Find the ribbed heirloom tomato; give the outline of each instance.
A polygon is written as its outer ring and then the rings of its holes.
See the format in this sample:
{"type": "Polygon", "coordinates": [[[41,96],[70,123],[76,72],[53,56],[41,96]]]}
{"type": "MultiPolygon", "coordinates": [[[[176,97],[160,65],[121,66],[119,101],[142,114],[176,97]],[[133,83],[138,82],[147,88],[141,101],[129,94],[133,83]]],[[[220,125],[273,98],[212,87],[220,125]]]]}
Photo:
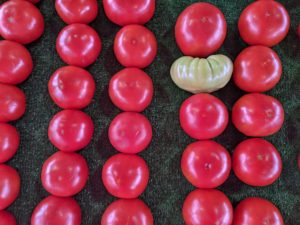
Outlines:
{"type": "Polygon", "coordinates": [[[1,212],[0,210],[0,225],[17,225],[15,217],[9,212],[7,211],[2,210],[1,212]]]}
{"type": "Polygon", "coordinates": [[[20,143],[20,138],[19,133],[15,127],[9,124],[0,122],[0,163],[4,163],[13,157],[17,151],[20,143]]]}

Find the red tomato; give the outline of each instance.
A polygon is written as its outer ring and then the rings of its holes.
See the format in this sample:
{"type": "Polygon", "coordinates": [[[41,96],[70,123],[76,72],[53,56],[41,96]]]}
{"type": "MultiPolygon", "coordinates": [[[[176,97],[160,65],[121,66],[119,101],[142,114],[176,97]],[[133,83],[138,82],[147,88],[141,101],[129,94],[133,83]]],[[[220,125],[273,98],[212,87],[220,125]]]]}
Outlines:
{"type": "Polygon", "coordinates": [[[280,130],[284,122],[284,112],[283,108],[281,104],[278,100],[273,97],[264,94],[256,93],[248,94],[241,97],[234,105],[232,111],[232,121],[236,128],[242,133],[248,136],[252,136],[259,137],[268,136],[273,134],[280,130]]]}
{"type": "Polygon", "coordinates": [[[59,151],[54,154],[46,160],[43,166],[41,176],[42,183],[44,188],[51,194],[57,196],[63,197],[67,197],[75,195],[81,191],[85,186],[88,179],[88,175],[89,171],[87,163],[85,159],[80,155],[76,153],[67,153],[59,151]]]}
{"type": "Polygon", "coordinates": [[[87,24],[91,22],[97,17],[98,11],[98,7],[97,0],[56,0],[55,3],[55,7],[58,14],[63,21],[68,24],[78,23],[82,23],[87,24]]]}
{"type": "Polygon", "coordinates": [[[245,199],[239,203],[235,210],[234,214],[234,218],[233,225],[256,225],[260,224],[279,225],[283,225],[284,223],[280,212],[277,207],[267,200],[265,199],[255,197],[251,197],[245,199]]]}
{"type": "Polygon", "coordinates": [[[155,37],[153,33],[145,27],[140,25],[127,25],[120,30],[117,34],[114,41],[114,52],[117,59],[123,66],[127,67],[131,67],[144,68],[150,65],[154,59],[157,53],[157,42],[155,37]]]}
{"type": "Polygon", "coordinates": [[[290,24],[290,19],[288,13],[284,7],[279,3],[275,1],[256,1],[251,4],[245,8],[240,16],[238,23],[238,28],[241,36],[243,40],[247,43],[251,45],[263,45],[271,47],[277,44],[283,40],[287,34],[289,30],[290,24]]]}
{"type": "Polygon", "coordinates": [[[13,157],[17,151],[19,147],[20,142],[20,138],[19,133],[15,127],[9,124],[5,123],[0,123],[0,163],[4,163],[13,157]]]}
{"type": "Polygon", "coordinates": [[[35,4],[41,1],[39,0],[26,0],[28,1],[35,4]]]}
{"type": "Polygon", "coordinates": [[[183,173],[187,180],[195,186],[199,188],[215,188],[219,186],[224,183],[227,179],[230,173],[231,165],[231,159],[229,154],[225,148],[221,145],[211,140],[201,141],[195,142],[187,146],[187,147],[183,153],[181,161],[181,168],[183,173]]]}
{"type": "Polygon", "coordinates": [[[102,217],[100,225],[125,225],[123,224],[130,225],[153,225],[154,223],[152,214],[148,206],[142,201],[138,199],[119,199],[110,204],[105,211],[102,217]]]}
{"type": "Polygon", "coordinates": [[[70,65],[82,67],[86,67],[90,65],[95,62],[101,51],[102,45],[101,40],[99,36],[95,30],[91,27],[87,25],[83,24],[72,24],[63,28],[61,32],[60,32],[56,41],[56,49],[59,55],[64,62],[70,65]]]}
{"type": "Polygon", "coordinates": [[[122,110],[125,111],[141,112],[151,103],[153,96],[153,83],[150,77],[143,71],[139,69],[135,68],[125,68],[114,75],[110,81],[109,86],[109,94],[110,98],[115,105],[122,110]]]}
{"type": "Polygon", "coordinates": [[[0,211],[0,225],[17,225],[15,217],[13,215],[7,211],[0,211]]]}
{"type": "Polygon", "coordinates": [[[92,138],[94,130],[93,120],[85,113],[81,111],[77,110],[62,110],[55,115],[50,122],[48,130],[48,135],[49,139],[53,145],[62,151],[69,152],[77,151],[82,149],[86,147],[90,142],[92,138]]]}
{"type": "Polygon", "coordinates": [[[183,209],[183,217],[186,225],[206,225],[210,224],[227,225],[231,225],[233,218],[233,211],[232,206],[228,198],[221,191],[214,189],[196,189],[190,193],[187,197],[184,202],[183,209]]]}
{"type": "Polygon", "coordinates": [[[271,89],[279,82],[282,72],[282,65],[280,60],[276,52],[271,49],[267,47],[261,46],[252,46],[245,49],[239,54],[234,63],[234,72],[233,77],[236,85],[243,90],[249,92],[263,92],[267,91],[271,89]]]}
{"type": "Polygon", "coordinates": [[[72,66],[66,66],[60,68],[54,72],[49,81],[48,86],[49,93],[53,101],[60,107],[66,109],[80,109],[88,106],[91,102],[94,95],[95,89],[95,82],[91,74],[87,71],[81,68],[72,66]]]}
{"type": "Polygon", "coordinates": [[[113,156],[107,160],[103,167],[102,174],[102,178],[104,185],[109,193],[114,196],[119,198],[123,198],[127,199],[136,198],[143,193],[147,186],[149,178],[149,170],[147,165],[145,161],[140,157],[136,155],[121,154],[121,153],[113,156]]]}
{"type": "Polygon", "coordinates": [[[23,116],[24,112],[25,114],[26,102],[25,95],[23,91],[17,87],[11,85],[1,84],[0,82],[0,122],[7,122],[16,120],[23,116]]]}
{"type": "Polygon", "coordinates": [[[32,4],[26,1],[11,0],[4,3],[0,7],[0,35],[5,39],[18,42],[22,44],[27,44],[32,42],[36,40],[43,34],[44,28],[44,20],[42,15],[38,9],[32,4]]]}
{"type": "Polygon", "coordinates": [[[74,199],[70,198],[65,198],[50,196],[41,201],[34,210],[31,219],[31,225],[81,225],[81,210],[79,205],[74,199]]]}
{"type": "Polygon", "coordinates": [[[0,210],[2,210],[6,208],[12,204],[16,199],[18,197],[20,190],[20,177],[17,171],[13,168],[9,166],[4,164],[0,164],[0,178],[1,176],[0,183],[0,210]]]}
{"type": "Polygon", "coordinates": [[[32,59],[30,54],[27,49],[20,44],[10,41],[2,40],[0,43],[0,82],[8,84],[17,84],[21,83],[28,78],[32,71],[33,65],[32,59]]]}
{"type": "Polygon", "coordinates": [[[185,100],[181,106],[180,111],[180,122],[181,126],[186,133],[193,138],[198,139],[208,139],[213,138],[219,135],[224,131],[227,126],[228,122],[228,112],[223,102],[217,98],[212,95],[203,93],[201,94],[196,94],[192,96],[185,100]]]}
{"type": "Polygon", "coordinates": [[[143,115],[138,113],[130,112],[123,112],[116,116],[112,121],[109,127],[109,139],[112,145],[119,151],[125,153],[130,153],[134,154],[143,151],[150,143],[152,139],[152,127],[148,119],[143,115]]]}
{"type": "Polygon", "coordinates": [[[177,44],[182,52],[186,55],[198,57],[205,57],[213,53],[219,49],[224,41],[226,36],[227,30],[227,26],[225,18],[222,12],[215,6],[209,3],[202,2],[198,3],[195,3],[186,8],[179,16],[176,23],[175,30],[175,35],[177,44]]]}
{"type": "Polygon", "coordinates": [[[121,26],[123,26],[133,24],[144,24],[150,20],[154,14],[155,10],[155,0],[133,0],[129,1],[119,0],[103,0],[103,4],[105,13],[108,18],[113,22],[121,26]]]}

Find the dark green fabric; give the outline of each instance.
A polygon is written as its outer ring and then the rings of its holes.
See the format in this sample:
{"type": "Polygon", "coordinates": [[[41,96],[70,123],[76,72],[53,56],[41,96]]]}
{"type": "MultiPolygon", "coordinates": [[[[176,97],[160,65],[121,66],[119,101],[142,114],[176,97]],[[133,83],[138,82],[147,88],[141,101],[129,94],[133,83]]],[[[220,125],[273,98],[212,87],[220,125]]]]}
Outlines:
{"type": "MultiPolygon", "coordinates": [[[[190,95],[176,87],[171,80],[169,74],[169,69],[173,61],[181,55],[174,38],[174,25],[177,17],[182,10],[194,1],[190,0],[158,0],[155,16],[147,25],[156,35],[158,42],[158,55],[153,64],[146,69],[154,81],[155,95],[152,103],[145,113],[152,123],[154,131],[153,141],[149,148],[141,154],[148,163],[151,173],[151,177],[147,190],[141,197],[152,209],[156,225],[183,225],[181,214],[181,206],[187,194],[194,189],[184,178],[180,170],[180,160],[183,149],[193,141],[180,128],[178,116],[178,110],[182,101],[190,95]]],[[[26,115],[20,120],[15,123],[21,134],[22,142],[17,155],[8,163],[20,171],[22,179],[21,195],[9,209],[16,215],[19,225],[28,225],[34,207],[48,194],[42,187],[40,179],[40,173],[43,162],[56,151],[47,139],[47,128],[51,117],[60,110],[50,99],[47,89],[47,83],[52,72],[64,64],[59,58],[55,50],[55,41],[58,33],[65,25],[56,14],[53,0],[43,0],[38,5],[45,17],[46,29],[42,38],[28,47],[33,56],[35,66],[32,75],[21,87],[25,92],[27,97],[27,108],[26,115]]],[[[284,168],[280,179],[274,184],[268,187],[258,188],[248,186],[239,181],[233,174],[219,189],[229,196],[234,206],[242,199],[249,196],[259,196],[269,199],[277,205],[282,212],[286,225],[300,225],[300,188],[299,175],[300,171],[297,167],[297,157],[300,153],[299,148],[300,132],[299,128],[300,118],[299,90],[300,80],[300,39],[296,34],[297,25],[300,21],[300,0],[288,0],[283,2],[291,16],[291,28],[288,36],[282,43],[274,48],[279,55],[283,63],[283,74],[281,82],[269,94],[275,96],[283,103],[286,113],[286,117],[284,126],[279,133],[267,138],[278,148],[282,156],[284,168]]],[[[102,5],[99,0],[99,15],[92,25],[99,33],[103,42],[103,49],[100,56],[95,64],[88,68],[96,80],[97,88],[93,103],[84,111],[93,117],[95,125],[95,134],[93,140],[89,146],[81,152],[87,158],[90,169],[90,179],[85,189],[76,197],[83,210],[83,225],[97,225],[105,209],[114,199],[105,190],[101,181],[101,168],[105,161],[116,152],[108,142],[107,129],[110,122],[120,111],[110,103],[107,91],[107,87],[109,80],[113,74],[122,68],[115,59],[112,46],[114,37],[119,27],[113,24],[105,17],[102,5]]],[[[239,37],[237,26],[237,21],[242,9],[252,1],[246,0],[210,0],[222,10],[226,17],[228,25],[228,32],[226,40],[219,52],[226,54],[232,59],[246,46],[239,37]]],[[[236,145],[245,138],[230,124],[225,133],[215,139],[231,152],[236,145]]],[[[230,109],[235,101],[243,94],[231,81],[226,87],[214,94],[222,99],[230,109]]]]}

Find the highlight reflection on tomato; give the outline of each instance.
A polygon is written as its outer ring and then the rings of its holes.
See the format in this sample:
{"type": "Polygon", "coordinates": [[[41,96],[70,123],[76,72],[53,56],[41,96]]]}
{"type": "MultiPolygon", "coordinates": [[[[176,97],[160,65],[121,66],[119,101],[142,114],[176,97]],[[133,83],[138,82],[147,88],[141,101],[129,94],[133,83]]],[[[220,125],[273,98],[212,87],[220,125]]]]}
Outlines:
{"type": "Polygon", "coordinates": [[[19,133],[15,127],[9,124],[5,123],[0,123],[0,163],[4,163],[13,157],[17,151],[19,147],[20,142],[20,138],[19,133]]]}
{"type": "Polygon", "coordinates": [[[2,210],[1,212],[0,210],[0,225],[17,225],[17,223],[15,218],[10,212],[2,210]]]}

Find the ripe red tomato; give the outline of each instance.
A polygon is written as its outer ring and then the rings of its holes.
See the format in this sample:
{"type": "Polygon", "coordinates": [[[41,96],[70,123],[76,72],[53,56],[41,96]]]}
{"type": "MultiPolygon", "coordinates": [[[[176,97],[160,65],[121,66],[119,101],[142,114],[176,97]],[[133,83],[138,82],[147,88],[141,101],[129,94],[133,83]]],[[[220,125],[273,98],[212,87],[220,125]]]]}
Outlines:
{"type": "Polygon", "coordinates": [[[179,16],[176,23],[175,30],[175,35],[177,44],[180,49],[183,53],[185,55],[197,57],[205,57],[213,53],[219,49],[224,41],[226,36],[227,30],[227,24],[224,16],[222,12],[215,6],[209,3],[201,2],[199,3],[195,3],[186,8],[179,16]]]}
{"type": "Polygon", "coordinates": [[[273,1],[256,1],[251,4],[245,8],[240,16],[238,23],[238,28],[241,36],[243,40],[247,43],[251,45],[263,45],[271,47],[277,44],[283,40],[287,34],[289,30],[290,24],[290,19],[288,13],[284,7],[279,2],[273,1]]]}
{"type": "Polygon", "coordinates": [[[207,140],[205,141],[201,141],[195,142],[187,146],[187,147],[183,153],[181,160],[181,168],[184,175],[189,182],[195,186],[199,188],[215,188],[219,186],[224,183],[227,179],[230,173],[231,165],[231,159],[229,154],[225,148],[221,145],[211,140],[207,140]]]}
{"type": "Polygon", "coordinates": [[[192,96],[185,100],[181,106],[180,111],[180,122],[181,126],[186,133],[193,138],[198,139],[208,139],[213,138],[219,135],[224,131],[227,126],[228,122],[228,112],[223,102],[214,96],[209,94],[202,93],[200,94],[196,94],[192,96]]]}
{"type": "Polygon", "coordinates": [[[144,68],[150,65],[154,59],[157,53],[157,42],[155,37],[153,33],[145,27],[140,25],[127,25],[120,30],[117,34],[114,41],[114,52],[117,59],[123,66],[127,67],[131,67],[144,68]]]}
{"type": "Polygon", "coordinates": [[[98,11],[98,7],[97,0],[56,0],[55,3],[55,7],[58,14],[63,21],[68,24],[81,23],[87,24],[91,22],[97,17],[98,11]]]}
{"type": "Polygon", "coordinates": [[[60,107],[66,109],[80,109],[88,106],[91,102],[94,95],[95,89],[95,82],[91,74],[87,71],[81,68],[72,66],[66,66],[60,68],[54,72],[49,81],[48,86],[49,93],[53,101],[60,107]]]}
{"type": "Polygon", "coordinates": [[[140,112],[147,108],[151,102],[153,97],[153,83],[150,77],[143,71],[139,69],[135,68],[125,68],[114,75],[111,79],[109,85],[109,94],[110,98],[115,105],[123,111],[127,111],[140,112]]]}
{"type": "Polygon", "coordinates": [[[227,225],[231,225],[233,218],[233,209],[231,204],[228,198],[221,191],[214,189],[196,189],[190,193],[187,197],[184,202],[183,209],[183,218],[186,224],[187,225],[206,225],[210,224],[227,225]]]}
{"type": "Polygon", "coordinates": [[[72,24],[63,28],[61,32],[60,32],[56,41],[56,49],[59,55],[64,62],[70,65],[82,67],[86,67],[95,62],[101,51],[102,45],[101,40],[99,36],[95,30],[91,27],[87,25],[83,24],[72,24]]]}
{"type": "Polygon", "coordinates": [[[3,84],[0,83],[0,122],[8,122],[16,120],[23,116],[25,112],[26,102],[25,95],[23,91],[17,87],[11,85],[3,84]]]}
{"type": "Polygon", "coordinates": [[[6,208],[12,204],[18,196],[20,191],[20,177],[17,171],[13,168],[9,166],[4,164],[0,164],[0,178],[1,176],[0,183],[0,210],[2,210],[6,208]]]}
{"type": "Polygon", "coordinates": [[[0,123],[0,163],[4,163],[13,157],[17,151],[19,147],[20,142],[20,138],[19,133],[15,127],[9,124],[5,123],[0,123]]]}
{"type": "Polygon", "coordinates": [[[264,94],[256,93],[252,93],[242,96],[234,105],[232,111],[232,121],[236,128],[242,133],[248,136],[260,137],[272,135],[273,134],[280,130],[284,122],[284,112],[283,108],[281,104],[278,100],[273,97],[264,94]]]}
{"type": "Polygon", "coordinates": [[[263,224],[282,225],[284,224],[281,213],[280,212],[277,207],[267,200],[262,198],[252,197],[243,200],[239,203],[235,210],[234,214],[234,218],[233,225],[254,225],[263,224]]]}
{"type": "Polygon", "coordinates": [[[245,91],[250,92],[263,92],[267,91],[271,89],[279,82],[282,72],[282,65],[280,60],[276,52],[271,49],[267,47],[261,46],[252,46],[245,49],[239,54],[234,63],[234,71],[233,76],[235,84],[240,88],[245,91]]]}
{"type": "Polygon", "coordinates": [[[152,127],[148,119],[143,115],[138,113],[130,112],[123,112],[116,116],[112,121],[109,127],[109,134],[108,132],[110,142],[113,146],[115,148],[119,151],[125,153],[129,153],[134,154],[143,151],[150,143],[152,139],[152,127]]]}
{"type": "Polygon", "coordinates": [[[9,212],[7,211],[0,211],[0,225],[17,225],[15,217],[9,212]]]}
{"type": "Polygon", "coordinates": [[[81,211],[80,207],[77,202],[73,199],[68,197],[66,198],[57,197],[53,196],[49,196],[41,201],[34,210],[31,219],[31,225],[81,225],[81,211]]]}
{"type": "Polygon", "coordinates": [[[42,15],[38,9],[32,4],[26,1],[11,0],[4,3],[0,7],[0,35],[5,39],[18,42],[22,44],[27,44],[32,42],[36,40],[43,34],[44,28],[44,20],[42,15]]]}
{"type": "Polygon", "coordinates": [[[144,24],[150,20],[154,14],[155,10],[155,0],[133,0],[129,1],[119,0],[103,0],[103,4],[105,13],[109,20],[121,26],[123,26],[133,24],[144,24]]]}
{"type": "Polygon", "coordinates": [[[48,136],[51,143],[61,151],[70,152],[81,150],[89,144],[92,138],[94,130],[93,120],[85,113],[79,110],[62,110],[55,115],[50,122],[48,130],[48,136]]]}
{"type": "Polygon", "coordinates": [[[120,153],[113,156],[107,160],[103,167],[102,172],[102,178],[104,185],[109,193],[114,196],[119,198],[123,198],[127,199],[136,198],[143,193],[147,186],[149,178],[149,170],[147,165],[145,161],[140,157],[136,155],[132,155],[124,154],[120,153]]]}
{"type": "Polygon", "coordinates": [[[142,201],[138,199],[119,199],[110,204],[105,211],[102,217],[100,225],[125,225],[123,224],[130,225],[153,225],[154,223],[152,214],[148,206],[142,201]]]}

